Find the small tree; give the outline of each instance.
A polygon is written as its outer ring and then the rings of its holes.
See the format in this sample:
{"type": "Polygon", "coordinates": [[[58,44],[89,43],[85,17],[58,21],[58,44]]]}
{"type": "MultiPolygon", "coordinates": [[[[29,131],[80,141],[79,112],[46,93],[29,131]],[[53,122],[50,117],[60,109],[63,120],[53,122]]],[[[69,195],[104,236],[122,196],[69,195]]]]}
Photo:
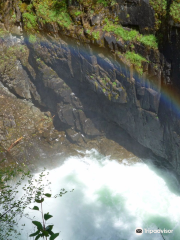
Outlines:
{"type": "Polygon", "coordinates": [[[45,168],[39,175],[37,180],[34,176],[24,169],[23,166],[20,167],[15,164],[11,164],[7,166],[2,166],[5,160],[0,161],[0,239],[10,240],[12,236],[16,238],[21,234],[17,230],[18,223],[19,219],[24,216],[30,219],[33,225],[37,226],[37,231],[29,236],[32,237],[36,236],[35,240],[39,239],[40,237],[45,238],[50,237],[50,240],[54,240],[60,233],[52,233],[53,225],[46,226],[46,221],[54,216],[47,213],[43,214],[43,203],[45,198],[54,198],[61,197],[68,192],[64,190],[66,189],[61,189],[60,193],[53,196],[49,193],[45,193],[45,187],[50,186],[50,182],[47,178],[45,184],[45,178],[50,172],[45,172],[45,168]],[[41,204],[41,207],[35,206],[31,209],[33,210],[40,211],[42,218],[42,223],[38,221],[33,221],[30,217],[28,213],[24,215],[24,210],[33,202],[41,204]],[[11,181],[18,177],[20,181],[14,181],[17,182],[13,185],[11,181]],[[22,196],[18,196],[21,189],[23,190],[22,196]],[[26,179],[27,183],[23,185],[23,184],[26,179]]]}
{"type": "MultiPolygon", "coordinates": [[[[33,224],[37,227],[37,231],[35,233],[28,235],[31,237],[36,237],[35,240],[39,239],[40,238],[44,238],[47,240],[48,237],[50,237],[49,240],[53,240],[60,235],[58,234],[60,233],[54,233],[52,230],[54,226],[55,225],[46,225],[46,221],[53,217],[53,216],[49,214],[49,212],[44,214],[43,211],[43,203],[46,197],[47,198],[54,198],[61,197],[68,192],[64,189],[65,188],[61,189],[60,193],[55,195],[56,196],[52,196],[52,194],[48,193],[44,193],[45,189],[44,190],[44,185],[41,183],[44,176],[44,172],[43,172],[39,175],[39,179],[37,180],[35,180],[38,184],[37,188],[36,186],[35,201],[36,203],[40,204],[40,210],[38,206],[34,206],[32,209],[32,210],[39,211],[41,214],[42,222],[36,221],[32,221],[33,224]]],[[[73,190],[69,192],[71,192],[75,189],[71,189],[73,190]]]]}
{"type": "Polygon", "coordinates": [[[22,196],[18,197],[19,191],[19,189],[25,179],[27,179],[31,182],[33,177],[30,173],[29,171],[22,170],[23,165],[20,167],[16,165],[18,164],[11,164],[5,165],[6,161],[5,159],[0,162],[0,239],[4,239],[8,240],[12,235],[16,235],[16,237],[18,233],[15,227],[17,226],[18,220],[20,218],[23,216],[23,213],[26,207],[31,203],[32,199],[33,199],[31,195],[22,194],[22,196]],[[12,181],[18,177],[19,181],[16,180],[16,184],[12,184],[12,181]]]}

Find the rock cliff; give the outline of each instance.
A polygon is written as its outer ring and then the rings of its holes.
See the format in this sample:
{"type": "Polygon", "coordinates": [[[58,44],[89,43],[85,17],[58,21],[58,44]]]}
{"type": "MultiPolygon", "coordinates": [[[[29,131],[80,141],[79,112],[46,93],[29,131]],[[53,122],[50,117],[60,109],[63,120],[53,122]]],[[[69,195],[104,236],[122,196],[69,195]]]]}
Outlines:
{"type": "MultiPolygon", "coordinates": [[[[15,98],[19,105],[23,104],[28,114],[22,113],[24,120],[20,123],[22,131],[27,132],[22,127],[25,121],[31,132],[27,134],[37,138],[37,128],[41,139],[54,134],[55,143],[59,142],[59,131],[63,132],[65,141],[69,141],[80,146],[84,146],[93,139],[111,138],[127,148],[129,142],[133,143],[130,151],[136,152],[143,147],[168,162],[179,172],[180,139],[178,110],[174,107],[175,101],[177,105],[180,86],[178,80],[180,72],[179,63],[180,54],[179,47],[180,34],[179,27],[180,20],[175,13],[179,3],[167,1],[127,0],[107,1],[103,0],[91,1],[42,1],[38,0],[28,1],[8,0],[1,3],[0,20],[0,49],[1,53],[0,60],[0,70],[1,90],[3,99],[15,98]],[[37,124],[45,124],[43,132],[37,124]],[[36,119],[32,117],[33,111],[38,112],[36,119]],[[170,99],[171,93],[174,97],[174,102],[170,99]],[[132,139],[125,137],[125,131],[132,139]]],[[[5,148],[22,134],[12,136],[10,143],[7,136],[15,128],[18,133],[17,120],[13,120],[13,115],[7,106],[7,112],[2,112],[1,145],[5,148]]],[[[22,154],[27,149],[27,145],[23,145],[22,154]]],[[[60,145],[56,144],[56,150],[60,149],[60,145]]]]}

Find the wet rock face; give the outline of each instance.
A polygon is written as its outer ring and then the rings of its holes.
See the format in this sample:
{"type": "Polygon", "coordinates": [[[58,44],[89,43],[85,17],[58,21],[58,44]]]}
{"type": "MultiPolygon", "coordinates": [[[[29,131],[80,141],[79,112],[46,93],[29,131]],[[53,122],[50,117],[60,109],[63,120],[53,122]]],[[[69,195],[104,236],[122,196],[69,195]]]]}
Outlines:
{"type": "Polygon", "coordinates": [[[154,12],[150,5],[148,0],[127,0],[121,1],[123,0],[118,0],[119,8],[119,16],[118,14],[121,24],[124,26],[128,26],[135,29],[140,31],[142,33],[153,33],[154,31],[155,23],[155,19],[154,12]]]}
{"type": "MultiPolygon", "coordinates": [[[[17,148],[12,148],[12,154],[19,157],[31,159],[33,153],[37,159],[45,152],[49,154],[48,156],[53,156],[54,152],[64,151],[63,143],[67,146],[71,143],[82,147],[86,147],[88,143],[94,139],[98,140],[107,137],[127,146],[127,142],[124,143],[122,136],[125,136],[121,129],[123,129],[134,139],[140,144],[162,158],[167,159],[179,172],[179,156],[180,144],[179,121],[172,111],[170,106],[165,106],[161,94],[161,79],[164,74],[168,77],[170,73],[170,65],[166,64],[166,72],[161,72],[150,65],[144,67],[144,77],[141,78],[120,60],[116,60],[115,56],[109,54],[106,50],[96,49],[85,44],[79,44],[68,38],[59,39],[53,42],[44,38],[34,44],[14,43],[10,42],[10,48],[6,48],[7,43],[2,43],[1,47],[1,51],[5,53],[9,53],[8,61],[4,61],[0,77],[2,90],[4,91],[6,86],[8,93],[15,97],[16,106],[10,103],[0,119],[0,137],[2,147],[7,150],[14,142],[25,134],[25,139],[31,139],[18,144],[17,148]],[[50,115],[42,113],[36,106],[45,111],[51,111],[50,115]],[[153,80],[149,81],[145,81],[146,73],[153,80]],[[17,105],[22,106],[18,111],[17,105]],[[159,87],[154,88],[154,84],[159,87]],[[17,100],[16,97],[21,99],[17,100]]],[[[151,64],[160,63],[160,55],[156,52],[150,50],[144,53],[142,48],[143,53],[148,55],[151,60],[151,64]]],[[[134,152],[142,146],[132,143],[137,148],[134,152]]]]}
{"type": "MultiPolygon", "coordinates": [[[[103,33],[99,40],[93,42],[98,44],[102,42],[104,47],[112,52],[117,50],[123,53],[127,51],[134,51],[150,61],[143,64],[143,78],[136,74],[116,56],[111,55],[109,51],[104,50],[87,45],[65,37],[58,37],[58,30],[50,22],[46,26],[46,31],[56,34],[56,41],[52,36],[42,39],[33,45],[21,38],[21,26],[20,22],[21,14],[16,6],[17,27],[10,24],[10,19],[6,18],[4,24],[16,37],[9,36],[5,39],[0,39],[1,62],[0,67],[0,75],[1,87],[4,92],[6,86],[13,100],[2,93],[2,110],[7,104],[7,112],[0,114],[0,145],[6,150],[26,132],[30,139],[19,144],[17,148],[12,148],[12,155],[30,159],[33,153],[37,158],[52,149],[50,155],[63,149],[61,143],[87,146],[90,141],[94,139],[98,140],[107,137],[123,143],[121,128],[140,144],[157,155],[167,160],[180,172],[179,162],[180,148],[180,141],[179,120],[172,110],[171,103],[167,106],[161,94],[162,85],[168,86],[173,85],[179,87],[179,76],[180,70],[179,65],[180,55],[179,42],[180,36],[178,27],[173,25],[169,34],[171,43],[165,39],[161,49],[162,54],[157,50],[150,49],[137,42],[132,47],[129,41],[117,40],[111,33],[103,33]],[[3,100],[9,99],[6,105],[3,100]],[[20,110],[17,105],[22,106],[20,110]],[[46,112],[41,112],[38,108],[46,112]]],[[[135,29],[143,33],[154,33],[155,25],[154,11],[150,6],[148,0],[117,0],[118,4],[117,14],[120,22],[126,30],[135,29]]],[[[102,19],[101,14],[96,14],[89,20],[91,25],[99,29],[102,19]]],[[[16,1],[9,1],[7,13],[16,1]]],[[[78,1],[69,1],[69,5],[78,6],[78,1]]],[[[133,142],[134,146],[141,146],[133,142]]],[[[89,31],[84,31],[87,36],[89,31]]]]}
{"type": "Polygon", "coordinates": [[[1,84],[0,89],[0,148],[3,152],[5,157],[11,160],[14,159],[19,162],[27,162],[31,164],[43,157],[42,154],[47,154],[47,158],[56,153],[57,146],[63,148],[61,144],[62,140],[64,143],[63,135],[66,135],[62,132],[59,132],[54,129],[53,123],[53,119],[50,112],[43,113],[31,103],[25,100],[18,99],[5,88],[1,84]]]}
{"type": "MultiPolygon", "coordinates": [[[[106,136],[115,137],[117,142],[120,137],[121,127],[133,138],[142,145],[150,150],[157,155],[169,160],[176,169],[178,162],[179,149],[180,144],[177,129],[173,124],[169,125],[168,114],[161,98],[160,85],[158,90],[154,89],[150,82],[146,83],[121,62],[117,61],[110,55],[106,56],[106,51],[95,50],[87,45],[74,44],[69,38],[60,39],[53,43],[44,38],[42,41],[33,45],[28,43],[29,51],[28,62],[25,66],[22,60],[23,70],[27,73],[29,85],[32,85],[35,93],[30,100],[42,108],[44,107],[52,112],[52,116],[54,115],[54,123],[56,128],[65,131],[67,139],[72,143],[84,146],[88,141],[106,136]],[[172,146],[176,145],[176,151],[168,145],[171,137],[172,146]],[[35,95],[40,96],[35,99],[35,95]],[[112,127],[115,123],[116,127],[112,127]]],[[[157,84],[160,77],[149,68],[152,77],[156,76],[157,84]]],[[[169,109],[174,122],[178,125],[176,118],[169,109]]],[[[157,61],[157,55],[155,58],[152,52],[149,56],[157,61]]]]}

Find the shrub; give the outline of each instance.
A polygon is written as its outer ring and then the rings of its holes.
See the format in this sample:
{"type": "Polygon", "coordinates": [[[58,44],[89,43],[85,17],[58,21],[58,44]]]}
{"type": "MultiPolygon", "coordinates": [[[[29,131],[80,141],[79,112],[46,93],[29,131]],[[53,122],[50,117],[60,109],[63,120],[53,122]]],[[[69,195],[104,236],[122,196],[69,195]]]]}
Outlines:
{"type": "Polygon", "coordinates": [[[142,64],[142,62],[148,62],[147,60],[138,54],[137,54],[133,52],[128,51],[128,53],[127,51],[124,55],[127,60],[134,65],[135,69],[141,74],[143,73],[142,64]]]}
{"type": "Polygon", "coordinates": [[[37,17],[34,15],[30,13],[26,12],[27,13],[23,13],[23,22],[24,20],[26,30],[28,30],[33,31],[37,26],[37,17]]]}
{"type": "Polygon", "coordinates": [[[98,31],[94,31],[93,33],[92,31],[92,35],[94,39],[98,40],[100,37],[100,32],[98,31]]]}
{"type": "Polygon", "coordinates": [[[139,41],[145,45],[153,48],[157,48],[158,46],[156,37],[153,35],[142,35],[139,37],[139,41]]]}
{"type": "Polygon", "coordinates": [[[173,19],[176,23],[180,23],[180,1],[176,2],[174,1],[171,5],[170,10],[170,14],[173,19]]]}
{"type": "Polygon", "coordinates": [[[103,29],[104,31],[111,32],[115,33],[117,36],[117,38],[121,38],[120,37],[125,41],[131,41],[133,42],[138,41],[142,43],[146,46],[154,48],[156,48],[158,47],[156,37],[153,35],[148,35],[142,36],[144,35],[139,34],[139,32],[135,30],[131,30],[129,31],[123,28],[122,26],[113,24],[113,23],[106,18],[105,21],[106,24],[103,29]]]}

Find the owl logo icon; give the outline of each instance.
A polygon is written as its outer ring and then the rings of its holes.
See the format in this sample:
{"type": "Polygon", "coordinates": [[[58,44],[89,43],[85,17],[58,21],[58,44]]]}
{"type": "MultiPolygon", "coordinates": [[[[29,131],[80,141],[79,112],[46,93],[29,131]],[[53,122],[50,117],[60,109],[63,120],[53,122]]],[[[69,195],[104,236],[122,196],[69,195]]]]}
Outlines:
{"type": "Polygon", "coordinates": [[[135,232],[137,235],[142,235],[143,233],[143,229],[141,228],[137,228],[136,227],[135,232]]]}

